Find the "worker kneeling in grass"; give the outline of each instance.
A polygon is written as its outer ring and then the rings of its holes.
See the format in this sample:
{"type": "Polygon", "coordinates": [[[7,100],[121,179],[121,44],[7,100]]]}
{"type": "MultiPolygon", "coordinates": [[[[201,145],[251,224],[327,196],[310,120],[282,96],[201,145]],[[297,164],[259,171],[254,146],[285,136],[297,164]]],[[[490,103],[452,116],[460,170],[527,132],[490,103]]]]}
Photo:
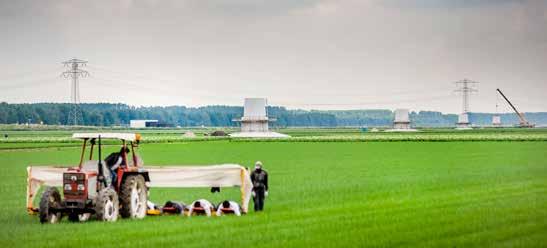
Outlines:
{"type": "Polygon", "coordinates": [[[233,214],[237,216],[241,216],[241,209],[238,203],[231,201],[226,200],[224,201],[218,205],[216,215],[219,216],[225,215],[228,214],[233,214]]]}
{"type": "Polygon", "coordinates": [[[186,204],[174,201],[167,201],[164,205],[161,210],[163,214],[182,214],[184,213],[185,205],[186,204]]]}
{"type": "Polygon", "coordinates": [[[214,205],[212,204],[208,201],[204,199],[200,199],[195,201],[190,205],[188,215],[189,217],[193,215],[193,214],[200,215],[205,215],[209,217],[211,216],[211,215],[215,210],[214,205]]]}

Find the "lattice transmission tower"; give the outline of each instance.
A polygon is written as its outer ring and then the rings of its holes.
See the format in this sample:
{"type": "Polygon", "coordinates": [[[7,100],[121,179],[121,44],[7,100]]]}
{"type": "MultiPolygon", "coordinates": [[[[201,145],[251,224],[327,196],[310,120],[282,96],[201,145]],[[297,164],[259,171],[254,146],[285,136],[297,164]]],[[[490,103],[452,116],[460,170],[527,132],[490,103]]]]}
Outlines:
{"type": "Polygon", "coordinates": [[[77,125],[83,121],[82,113],[80,105],[79,79],[79,77],[85,77],[89,76],[89,72],[79,68],[86,66],[87,61],[76,59],[75,58],[70,60],[62,62],[68,69],[61,74],[62,77],[71,79],[71,101],[72,103],[67,122],[67,124],[72,125],[77,125]]]}
{"type": "Polygon", "coordinates": [[[471,81],[473,80],[464,79],[456,82],[455,83],[458,87],[459,88],[454,91],[460,93],[461,93],[463,99],[462,100],[462,113],[465,114],[469,112],[469,96],[470,94],[478,92],[477,88],[476,90],[476,85],[480,83],[479,82],[471,81]]]}

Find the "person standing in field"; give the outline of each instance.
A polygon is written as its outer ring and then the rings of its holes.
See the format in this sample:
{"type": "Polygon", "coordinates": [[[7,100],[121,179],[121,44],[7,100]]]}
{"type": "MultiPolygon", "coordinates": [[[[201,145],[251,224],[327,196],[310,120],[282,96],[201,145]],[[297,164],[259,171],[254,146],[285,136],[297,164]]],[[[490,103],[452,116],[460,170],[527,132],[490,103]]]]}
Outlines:
{"type": "Polygon", "coordinates": [[[253,184],[253,188],[252,192],[254,204],[254,211],[262,211],[264,207],[264,203],[265,199],[268,195],[268,173],[262,168],[262,164],[259,160],[255,164],[255,168],[251,175],[251,180],[253,184]]]}

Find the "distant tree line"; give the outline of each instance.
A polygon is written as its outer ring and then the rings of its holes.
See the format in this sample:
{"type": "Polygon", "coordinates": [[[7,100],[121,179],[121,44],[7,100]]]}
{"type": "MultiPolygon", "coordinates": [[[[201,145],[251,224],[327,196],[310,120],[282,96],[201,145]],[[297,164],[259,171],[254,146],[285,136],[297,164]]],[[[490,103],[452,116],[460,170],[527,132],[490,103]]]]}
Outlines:
{"type": "MultiPolygon", "coordinates": [[[[236,106],[210,106],[190,108],[182,106],[150,107],[136,107],[123,104],[99,103],[86,104],[81,104],[82,117],[81,121],[83,125],[98,126],[119,126],[128,125],[131,119],[153,119],[158,120],[162,123],[185,127],[198,126],[205,126],[228,127],[237,125],[232,119],[242,117],[244,108],[236,106]]],[[[289,110],[283,107],[268,107],[268,115],[277,119],[272,126],[283,127],[325,127],[348,126],[390,126],[394,115],[391,110],[332,110],[328,111],[310,110],[289,110]]],[[[66,125],[72,105],[67,103],[51,103],[11,104],[3,102],[0,105],[0,124],[31,123],[35,124],[40,123],[51,125],[66,125]]],[[[452,127],[457,120],[457,115],[431,111],[410,112],[410,118],[414,126],[425,127],[452,127]]],[[[487,125],[491,123],[492,113],[471,113],[469,118],[474,124],[487,125]]],[[[527,117],[531,122],[542,125],[547,124],[547,112],[527,113],[527,117]]],[[[507,124],[518,124],[518,119],[515,114],[510,113],[501,115],[502,123],[507,124]]]]}

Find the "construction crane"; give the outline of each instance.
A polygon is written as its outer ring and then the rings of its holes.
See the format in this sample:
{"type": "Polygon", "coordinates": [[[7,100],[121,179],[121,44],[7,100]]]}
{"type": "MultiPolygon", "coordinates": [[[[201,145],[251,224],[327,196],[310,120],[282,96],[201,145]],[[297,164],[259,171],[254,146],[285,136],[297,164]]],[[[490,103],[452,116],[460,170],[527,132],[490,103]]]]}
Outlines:
{"type": "Polygon", "coordinates": [[[519,118],[520,121],[519,126],[519,127],[524,128],[533,128],[535,125],[528,122],[522,113],[519,112],[516,108],[508,99],[502,92],[500,89],[496,89],[499,93],[512,108],[519,118]]]}

